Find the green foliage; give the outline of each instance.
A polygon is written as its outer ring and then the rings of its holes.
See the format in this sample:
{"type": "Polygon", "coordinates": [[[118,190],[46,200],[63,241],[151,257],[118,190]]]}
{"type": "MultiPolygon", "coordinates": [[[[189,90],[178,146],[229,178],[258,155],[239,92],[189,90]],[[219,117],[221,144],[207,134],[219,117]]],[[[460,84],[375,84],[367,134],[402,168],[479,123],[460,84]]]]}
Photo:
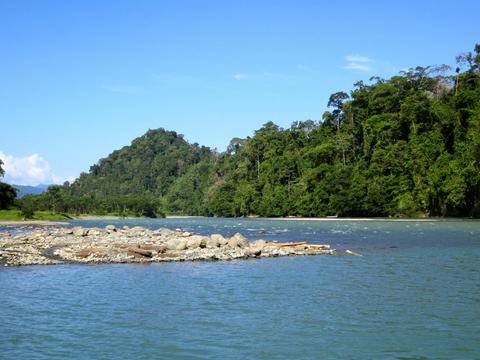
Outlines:
{"type": "Polygon", "coordinates": [[[294,123],[290,129],[282,129],[270,122],[257,131],[253,137],[232,142],[227,153],[221,155],[215,170],[219,176],[215,178],[209,200],[209,211],[218,216],[241,216],[254,214],[264,216],[414,216],[418,214],[464,216],[475,215],[480,211],[480,81],[479,56],[480,46],[476,46],[475,54],[469,53],[463,56],[462,60],[469,68],[455,76],[445,75],[448,66],[411,68],[390,79],[373,78],[371,86],[359,81],[350,95],[339,91],[330,97],[327,105],[334,110],[325,113],[321,122],[294,123]]]}
{"type": "Polygon", "coordinates": [[[20,221],[25,219],[44,220],[67,220],[72,218],[66,214],[53,214],[49,211],[35,211],[34,216],[30,218],[31,217],[25,217],[21,210],[12,209],[10,210],[0,210],[0,220],[20,221]]]}
{"type": "Polygon", "coordinates": [[[458,216],[480,216],[480,45],[476,45],[474,51],[459,56],[455,75],[445,75],[449,68],[445,66],[410,68],[389,79],[372,78],[371,83],[357,82],[350,94],[338,92],[329,97],[328,106],[331,110],[324,113],[321,121],[299,121],[284,129],[269,121],[249,138],[233,138],[224,154],[218,154],[207,148],[186,142],[181,135],[161,129],[148,131],[145,135],[134,140],[132,144],[110,154],[72,184],[49,188],[47,193],[32,198],[35,209],[79,213],[112,213],[125,215],[156,216],[164,211],[179,214],[225,216],[393,216],[439,215],[458,216]]]}
{"type": "Polygon", "coordinates": [[[0,209],[7,209],[13,205],[16,197],[16,189],[11,186],[8,184],[1,182],[0,183],[0,209]]]}
{"type": "Polygon", "coordinates": [[[33,219],[35,214],[35,208],[33,202],[28,200],[23,202],[22,201],[20,209],[21,213],[20,214],[23,219],[33,219]]]}

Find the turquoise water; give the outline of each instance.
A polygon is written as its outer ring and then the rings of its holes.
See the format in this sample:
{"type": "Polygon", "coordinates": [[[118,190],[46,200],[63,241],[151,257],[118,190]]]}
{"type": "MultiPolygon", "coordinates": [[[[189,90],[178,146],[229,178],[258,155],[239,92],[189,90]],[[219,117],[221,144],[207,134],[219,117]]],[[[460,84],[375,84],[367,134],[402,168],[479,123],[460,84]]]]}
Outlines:
{"type": "MultiPolygon", "coordinates": [[[[204,219],[166,219],[162,220],[125,220],[116,224],[140,225],[155,228],[162,226],[177,227],[202,233],[218,232],[229,235],[239,231],[254,239],[305,240],[352,249],[362,253],[363,257],[343,256],[296,257],[224,262],[193,262],[144,265],[84,265],[36,266],[0,269],[0,359],[50,359],[54,358],[79,359],[337,359],[480,359],[480,222],[468,221],[389,222],[331,221],[325,222],[204,219]]],[[[82,221],[85,226],[102,225],[107,223],[82,221]]]]}

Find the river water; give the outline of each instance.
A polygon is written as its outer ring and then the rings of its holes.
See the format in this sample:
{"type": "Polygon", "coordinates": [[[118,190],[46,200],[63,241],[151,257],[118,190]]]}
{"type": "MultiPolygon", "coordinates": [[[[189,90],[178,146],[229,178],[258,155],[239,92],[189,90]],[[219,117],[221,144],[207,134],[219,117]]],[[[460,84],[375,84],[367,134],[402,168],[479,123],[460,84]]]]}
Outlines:
{"type": "Polygon", "coordinates": [[[133,226],[180,228],[202,234],[217,233],[228,235],[240,232],[250,239],[327,243],[336,248],[354,250],[364,256],[328,256],[273,258],[224,262],[191,262],[142,265],[81,265],[35,266],[0,269],[0,358],[11,359],[278,359],[480,359],[480,221],[301,221],[246,219],[174,219],[71,222],[71,225],[104,226],[109,223],[133,226]]]}

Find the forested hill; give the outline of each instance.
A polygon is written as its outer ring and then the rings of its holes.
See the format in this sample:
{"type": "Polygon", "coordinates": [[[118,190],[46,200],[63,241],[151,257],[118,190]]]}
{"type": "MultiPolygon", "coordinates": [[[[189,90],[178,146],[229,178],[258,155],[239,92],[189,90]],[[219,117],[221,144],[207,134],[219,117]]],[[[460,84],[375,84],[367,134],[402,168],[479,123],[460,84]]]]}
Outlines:
{"type": "Polygon", "coordinates": [[[213,153],[209,148],[195,144],[190,144],[180,135],[173,131],[167,131],[163,129],[150,130],[141,137],[134,139],[130,145],[114,152],[91,167],[89,173],[82,173],[79,178],[68,188],[70,195],[76,195],[98,197],[105,197],[123,195],[147,195],[159,197],[166,196],[175,180],[180,178],[192,170],[192,166],[198,165],[203,163],[208,165],[213,157],[213,153]]]}
{"type": "Polygon", "coordinates": [[[369,83],[357,82],[350,93],[340,92],[333,94],[328,101],[329,109],[320,121],[294,122],[290,128],[282,129],[270,121],[246,139],[234,138],[225,153],[217,154],[204,147],[188,144],[179,134],[161,129],[151,130],[128,146],[101,160],[72,184],[62,187],[63,201],[57,195],[57,206],[62,203],[64,211],[102,209],[109,211],[119,208],[119,201],[110,201],[115,196],[152,199],[152,205],[166,212],[223,216],[324,216],[328,215],[351,216],[480,216],[480,44],[472,52],[457,57],[458,67],[455,71],[445,66],[418,67],[407,70],[389,79],[372,78],[369,83]]]}
{"type": "Polygon", "coordinates": [[[459,67],[449,76],[450,69],[445,66],[419,67],[411,69],[389,79],[371,78],[371,84],[357,82],[350,94],[339,92],[330,97],[328,105],[332,110],[325,113],[320,123],[310,121],[294,123],[289,129],[282,129],[270,122],[248,139],[235,141],[216,167],[217,180],[212,189],[209,209],[212,213],[233,216],[253,214],[268,216],[300,215],[305,216],[339,215],[344,216],[417,216],[421,215],[480,216],[480,44],[475,46],[475,52],[461,55],[457,59],[459,67]]]}

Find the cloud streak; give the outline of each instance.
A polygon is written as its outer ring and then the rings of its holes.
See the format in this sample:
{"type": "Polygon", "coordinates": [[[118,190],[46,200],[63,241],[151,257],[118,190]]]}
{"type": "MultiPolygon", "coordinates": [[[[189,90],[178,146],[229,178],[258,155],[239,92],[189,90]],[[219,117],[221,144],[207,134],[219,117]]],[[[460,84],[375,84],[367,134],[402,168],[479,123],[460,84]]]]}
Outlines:
{"type": "Polygon", "coordinates": [[[373,62],[374,64],[374,60],[368,57],[357,54],[353,55],[346,55],[344,59],[347,63],[346,65],[342,66],[342,68],[350,70],[362,71],[367,72],[373,70],[372,65],[373,62]]]}
{"type": "Polygon", "coordinates": [[[247,75],[242,73],[238,73],[234,75],[233,74],[233,78],[236,80],[241,80],[246,78],[247,76],[247,75]]]}
{"type": "Polygon", "coordinates": [[[234,80],[245,80],[243,79],[262,80],[266,81],[269,80],[279,80],[283,81],[294,80],[298,78],[297,76],[293,75],[285,74],[281,73],[277,73],[265,71],[266,72],[260,73],[252,73],[248,74],[242,73],[237,73],[232,76],[234,80]]]}
{"type": "Polygon", "coordinates": [[[66,178],[58,176],[54,174],[48,161],[38,154],[34,154],[24,157],[18,157],[8,154],[6,154],[0,151],[0,158],[4,163],[3,167],[5,171],[5,181],[12,184],[21,185],[25,185],[52,184],[50,183],[60,184],[67,180],[71,181],[75,178],[71,177],[66,178]]]}

